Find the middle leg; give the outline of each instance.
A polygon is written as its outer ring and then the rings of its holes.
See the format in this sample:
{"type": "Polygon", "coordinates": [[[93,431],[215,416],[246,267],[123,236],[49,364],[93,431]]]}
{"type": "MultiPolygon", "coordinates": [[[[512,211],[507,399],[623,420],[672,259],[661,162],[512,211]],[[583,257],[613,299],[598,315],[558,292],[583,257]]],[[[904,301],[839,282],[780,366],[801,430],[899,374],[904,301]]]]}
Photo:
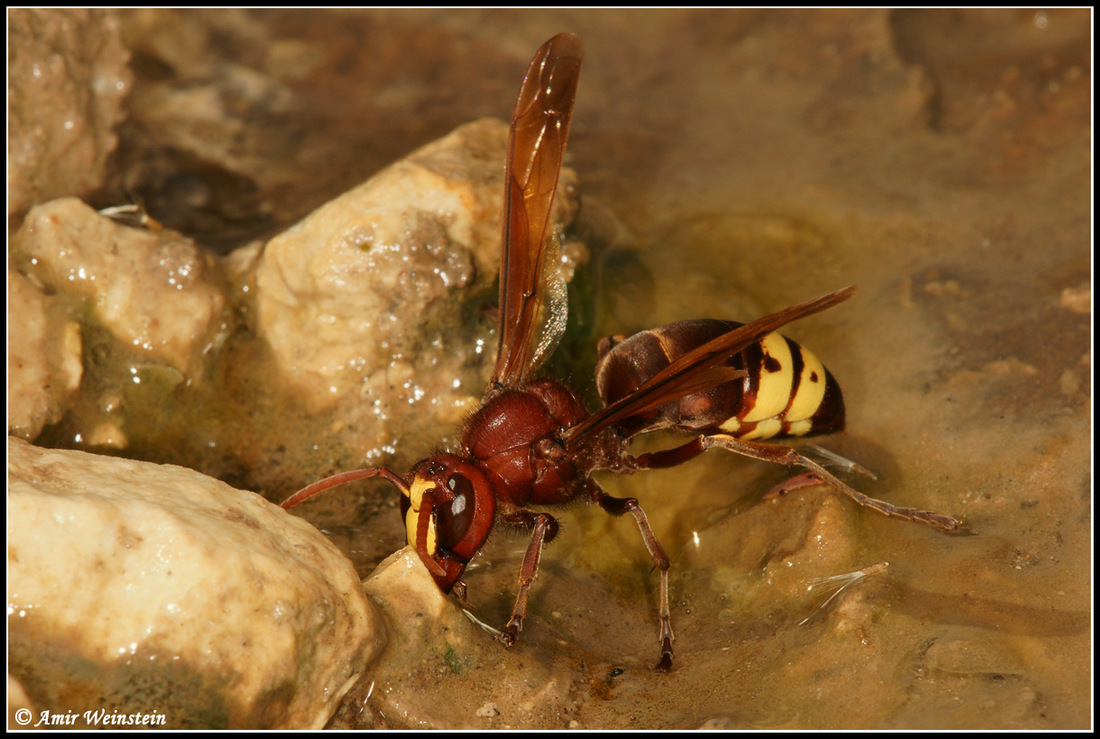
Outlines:
{"type": "Polygon", "coordinates": [[[660,574],[658,600],[660,628],[661,658],[654,670],[665,673],[671,669],[673,656],[672,642],[674,638],[670,621],[668,574],[670,567],[670,560],[655,536],[641,507],[635,498],[616,498],[603,491],[595,481],[589,479],[586,488],[588,499],[591,503],[598,505],[609,514],[617,517],[629,513],[635,518],[645,545],[660,574]]]}

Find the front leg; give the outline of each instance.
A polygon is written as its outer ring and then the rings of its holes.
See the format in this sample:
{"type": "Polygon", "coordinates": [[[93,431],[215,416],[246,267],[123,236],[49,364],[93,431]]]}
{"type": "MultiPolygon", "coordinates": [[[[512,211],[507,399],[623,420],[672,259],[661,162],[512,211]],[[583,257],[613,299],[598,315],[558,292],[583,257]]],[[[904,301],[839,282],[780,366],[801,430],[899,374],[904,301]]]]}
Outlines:
{"type": "Polygon", "coordinates": [[[544,544],[552,540],[557,535],[558,525],[553,517],[545,513],[538,513],[524,509],[520,509],[502,516],[506,523],[527,529],[532,532],[531,539],[523,560],[519,577],[519,586],[515,603],[509,620],[504,629],[496,638],[506,646],[511,647],[516,640],[526,615],[529,589],[536,576],[544,544]]]}

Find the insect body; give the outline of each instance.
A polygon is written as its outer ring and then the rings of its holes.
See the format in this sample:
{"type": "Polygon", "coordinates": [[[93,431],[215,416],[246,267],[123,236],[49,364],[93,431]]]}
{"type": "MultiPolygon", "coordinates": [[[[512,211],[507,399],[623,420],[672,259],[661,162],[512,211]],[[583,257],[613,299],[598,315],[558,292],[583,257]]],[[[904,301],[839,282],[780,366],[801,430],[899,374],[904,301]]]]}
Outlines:
{"type": "Polygon", "coordinates": [[[531,538],[521,565],[517,598],[499,640],[513,645],[525,619],[529,591],[544,547],[558,532],[556,519],[538,508],[582,500],[616,516],[632,514],[660,577],[658,600],[661,657],[656,669],[669,670],[673,656],[668,591],[669,560],[636,499],[608,496],[591,476],[600,468],[622,473],[681,464],[714,445],[759,459],[807,467],[817,478],[882,513],[926,522],[951,531],[957,521],[935,513],[902,508],[863,496],[793,449],[759,443],[756,439],[822,433],[843,427],[843,406],[836,382],[813,355],[775,333],[783,324],[833,306],[851,296],[852,287],[788,308],[745,325],[716,321],[683,322],[604,344],[596,376],[604,407],[591,415],[571,388],[553,379],[532,379],[532,375],[561,335],[560,293],[546,276],[554,239],[548,239],[550,214],[565,146],[583,51],[576,37],[561,33],[539,48],[522,83],[513,114],[507,163],[500,289],[499,353],[482,406],[466,421],[459,449],[420,460],[404,478],[382,466],[342,473],[306,486],[281,504],[286,509],[345,481],[381,476],[400,490],[407,539],[442,591],[456,589],[471,558],[479,551],[497,522],[529,530],[531,538]],[[691,440],[672,449],[633,456],[627,451],[633,436],[658,428],[678,428],[692,432],[691,440]]]}
{"type": "MultiPolygon", "coordinates": [[[[659,428],[724,431],[743,439],[797,437],[837,432],[844,428],[844,407],[841,391],[834,377],[811,352],[775,332],[730,357],[725,364],[744,373],[743,377],[685,397],[658,410],[616,424],[628,436],[659,428]]],[[[674,323],[627,337],[607,337],[600,343],[596,377],[598,391],[605,404],[619,400],[686,352],[743,325],[737,322],[702,319],[674,323]]]]}

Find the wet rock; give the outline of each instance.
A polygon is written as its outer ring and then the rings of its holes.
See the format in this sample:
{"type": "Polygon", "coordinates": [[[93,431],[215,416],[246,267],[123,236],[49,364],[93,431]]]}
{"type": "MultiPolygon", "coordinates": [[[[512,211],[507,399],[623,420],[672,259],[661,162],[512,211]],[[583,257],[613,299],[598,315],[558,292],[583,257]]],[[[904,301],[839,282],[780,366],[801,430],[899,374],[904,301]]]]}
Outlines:
{"type": "Polygon", "coordinates": [[[9,215],[20,215],[36,203],[67,195],[83,195],[101,186],[107,178],[107,159],[118,143],[113,128],[125,116],[122,105],[132,83],[128,52],[122,42],[117,13],[109,9],[18,9],[9,13],[9,160],[8,165],[9,215]]]}
{"type": "Polygon", "coordinates": [[[8,279],[9,296],[8,305],[9,315],[17,318],[8,322],[8,363],[9,391],[8,432],[29,440],[35,438],[45,424],[56,422],[64,411],[72,394],[79,386],[82,374],[80,325],[65,316],[63,310],[57,310],[57,302],[17,271],[9,270],[8,279]]]}
{"type": "Polygon", "coordinates": [[[79,713],[80,725],[97,725],[82,712],[97,709],[120,714],[163,716],[164,728],[320,728],[386,640],[378,615],[366,598],[353,568],[317,530],[257,497],[185,469],[65,451],[49,451],[9,438],[8,558],[9,668],[37,709],[55,714],[79,713]]]}
{"type": "MultiPolygon", "coordinates": [[[[414,370],[449,361],[439,342],[447,329],[458,328],[460,300],[492,286],[499,261],[503,181],[502,172],[508,127],[496,120],[482,120],[462,127],[391,166],[363,184],[318,209],[305,220],[268,243],[256,275],[258,332],[270,345],[279,364],[307,396],[306,402],[321,409],[354,388],[367,395],[388,387],[405,387],[411,397],[414,370]]],[[[558,220],[575,210],[575,203],[558,204],[558,220]]],[[[450,394],[459,397],[482,391],[480,387],[450,394]]]]}
{"type": "Polygon", "coordinates": [[[199,374],[204,354],[219,341],[227,300],[217,262],[188,239],[172,231],[152,231],[126,227],[102,215],[75,198],[62,198],[31,209],[13,240],[13,254],[22,271],[47,290],[86,305],[93,320],[107,328],[122,343],[127,344],[153,362],[164,364],[190,378],[199,374]]]}

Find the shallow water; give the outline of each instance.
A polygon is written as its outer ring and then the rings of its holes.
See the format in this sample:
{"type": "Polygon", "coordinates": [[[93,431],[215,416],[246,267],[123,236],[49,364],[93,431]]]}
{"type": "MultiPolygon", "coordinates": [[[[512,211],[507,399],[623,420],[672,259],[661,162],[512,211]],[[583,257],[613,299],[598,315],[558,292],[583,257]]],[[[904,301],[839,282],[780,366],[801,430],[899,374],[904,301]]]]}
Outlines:
{"type": "MultiPolygon", "coordinates": [[[[609,493],[638,496],[673,560],[672,593],[678,667],[667,677],[648,672],[656,658],[655,576],[632,522],[577,508],[562,512],[563,533],[545,554],[529,621],[507,669],[473,671],[445,687],[469,699],[467,715],[417,715],[419,682],[381,686],[364,710],[401,704],[406,712],[367,725],[579,728],[1084,728],[1091,720],[1090,202],[1090,23],[1086,12],[673,11],[258,12],[219,17],[218,61],[282,70],[294,104],[258,119],[242,146],[258,159],[251,194],[234,202],[235,178],[210,178],[222,216],[197,223],[164,186],[146,192],[152,214],[210,244],[228,248],[284,227],[390,161],[470,118],[507,115],[527,58],[553,32],[572,29],[587,46],[569,152],[584,198],[581,226],[595,257],[586,274],[595,296],[577,295],[575,312],[585,318],[570,369],[578,386],[591,370],[590,337],[699,316],[746,320],[855,282],[860,290],[851,301],[785,331],[820,356],[844,387],[849,431],[820,443],[876,471],[878,481],[853,480],[866,494],[962,517],[977,533],[963,538],[884,518],[819,488],[761,500],[788,472],[714,451],[683,468],[605,481],[609,493]],[[890,566],[848,587],[825,606],[829,591],[807,590],[809,581],[882,563],[890,566]],[[488,700],[525,707],[517,713],[474,714],[488,700]],[[278,38],[261,65],[251,38],[278,38]]],[[[390,491],[383,489],[307,514],[326,525],[364,574],[403,539],[390,491]]],[[[494,626],[505,622],[524,541],[496,535],[468,579],[472,610],[494,626]]],[[[210,26],[212,16],[195,12],[178,21],[210,26]]]]}

